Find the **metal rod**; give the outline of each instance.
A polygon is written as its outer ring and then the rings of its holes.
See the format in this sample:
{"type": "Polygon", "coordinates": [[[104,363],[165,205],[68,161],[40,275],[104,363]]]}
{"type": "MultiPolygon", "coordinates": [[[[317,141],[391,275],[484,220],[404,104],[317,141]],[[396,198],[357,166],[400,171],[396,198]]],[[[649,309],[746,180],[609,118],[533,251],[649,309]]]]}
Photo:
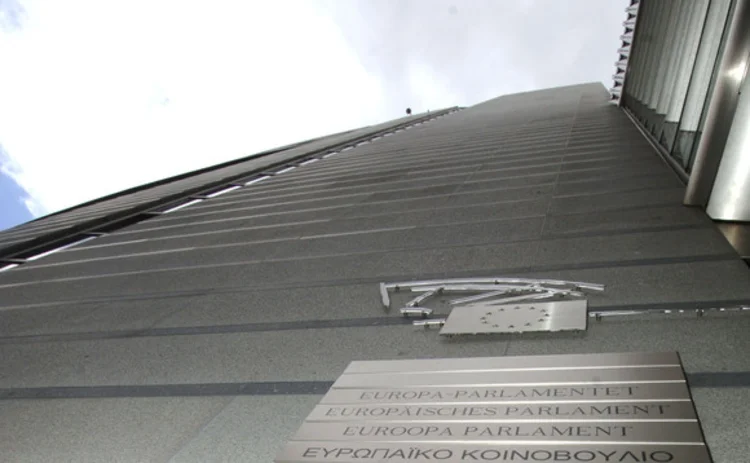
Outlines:
{"type": "Polygon", "coordinates": [[[510,289],[515,289],[520,287],[527,288],[532,288],[532,286],[504,285],[446,285],[444,286],[420,286],[409,288],[410,292],[420,292],[429,291],[435,289],[442,288],[444,292],[456,292],[479,291],[488,291],[510,289]]]}
{"type": "Polygon", "coordinates": [[[436,294],[439,290],[440,289],[436,289],[434,290],[428,291],[413,299],[406,304],[407,307],[418,307],[420,303],[436,294]]]}
{"type": "Polygon", "coordinates": [[[750,311],[750,306],[738,306],[740,307],[720,308],[679,309],[668,309],[652,310],[648,309],[642,310],[604,311],[589,310],[589,317],[594,318],[598,318],[612,316],[639,315],[650,314],[665,314],[669,315],[676,314],[696,313],[699,317],[702,316],[707,312],[746,312],[750,311]]]}
{"type": "Polygon", "coordinates": [[[390,307],[390,299],[387,287],[384,283],[380,283],[380,289],[381,299],[383,306],[387,309],[391,308],[390,307]]]}
{"type": "Polygon", "coordinates": [[[451,292],[487,291],[500,290],[523,291],[546,292],[550,292],[568,295],[582,296],[583,293],[570,289],[552,288],[543,286],[531,285],[526,286],[518,285],[459,285],[457,286],[447,285],[445,286],[432,286],[411,288],[410,291],[415,292],[420,292],[438,289],[446,293],[451,292]]]}
{"type": "Polygon", "coordinates": [[[598,291],[603,291],[606,285],[593,283],[570,281],[539,279],[515,278],[468,278],[466,279],[456,279],[434,280],[403,282],[386,283],[386,288],[391,289],[398,287],[405,288],[409,288],[421,286],[434,286],[456,284],[505,284],[519,283],[561,286],[573,286],[598,291]]]}
{"type": "Polygon", "coordinates": [[[450,301],[450,305],[455,305],[482,300],[506,294],[512,292],[512,290],[502,290],[498,291],[488,292],[477,295],[456,299],[450,301]]]}
{"type": "MultiPolygon", "coordinates": [[[[528,298],[530,296],[538,295],[540,299],[553,297],[557,295],[562,296],[584,297],[583,293],[572,291],[542,291],[534,289],[531,289],[532,292],[528,294],[520,294],[518,297],[528,298]]],[[[450,301],[451,306],[485,299],[510,293],[517,292],[515,291],[496,291],[498,292],[484,293],[484,294],[457,299],[450,301]]],[[[511,298],[505,298],[498,301],[507,301],[511,298]]],[[[488,302],[495,304],[495,300],[488,302]]]]}
{"type": "Polygon", "coordinates": [[[553,297],[555,294],[546,293],[542,294],[532,293],[533,294],[528,294],[498,299],[485,302],[485,305],[500,305],[518,301],[547,299],[553,297]]]}

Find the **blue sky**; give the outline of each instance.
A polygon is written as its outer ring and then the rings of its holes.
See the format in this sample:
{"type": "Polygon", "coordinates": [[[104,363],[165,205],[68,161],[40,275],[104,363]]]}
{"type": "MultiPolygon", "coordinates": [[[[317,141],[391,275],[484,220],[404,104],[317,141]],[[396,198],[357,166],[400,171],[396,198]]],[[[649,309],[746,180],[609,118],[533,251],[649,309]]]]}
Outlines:
{"type": "Polygon", "coordinates": [[[577,0],[457,1],[443,0],[280,0],[275,2],[164,0],[0,0],[0,144],[6,152],[0,176],[0,228],[130,187],[285,144],[400,117],[407,106],[417,112],[456,105],[467,106],[504,94],[591,81],[611,82],[627,1],[577,0]]]}
{"type": "Polygon", "coordinates": [[[0,212],[0,230],[5,229],[30,220],[35,218],[24,203],[24,199],[27,195],[26,191],[20,186],[15,181],[12,177],[4,173],[2,168],[2,155],[0,152],[0,212]]]}
{"type": "Polygon", "coordinates": [[[22,198],[26,193],[13,179],[0,172],[0,210],[2,210],[2,214],[0,214],[0,229],[5,229],[30,220],[34,218],[30,211],[24,206],[22,198]]]}

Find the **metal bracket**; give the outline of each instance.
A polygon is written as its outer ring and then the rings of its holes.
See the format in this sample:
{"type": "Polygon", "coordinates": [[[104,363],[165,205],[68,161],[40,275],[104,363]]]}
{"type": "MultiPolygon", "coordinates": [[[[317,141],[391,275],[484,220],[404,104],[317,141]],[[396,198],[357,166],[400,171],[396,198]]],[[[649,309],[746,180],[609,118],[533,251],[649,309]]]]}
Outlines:
{"type": "Polygon", "coordinates": [[[415,326],[427,328],[441,328],[445,323],[445,319],[425,319],[423,320],[417,320],[413,321],[413,325],[415,326]]]}
{"type": "Polygon", "coordinates": [[[400,313],[405,317],[419,317],[426,318],[433,314],[433,309],[428,308],[414,307],[405,307],[400,309],[400,313]]]}

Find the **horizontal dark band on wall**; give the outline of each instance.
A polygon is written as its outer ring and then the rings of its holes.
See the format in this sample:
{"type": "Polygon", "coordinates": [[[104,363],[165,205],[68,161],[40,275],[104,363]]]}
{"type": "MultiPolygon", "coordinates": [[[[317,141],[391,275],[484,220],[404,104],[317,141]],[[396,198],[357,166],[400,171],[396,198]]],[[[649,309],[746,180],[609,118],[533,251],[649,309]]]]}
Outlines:
{"type": "MultiPolygon", "coordinates": [[[[43,263],[15,270],[14,275],[24,272],[33,272],[38,269],[44,269],[97,262],[115,261],[134,257],[141,258],[172,253],[185,253],[233,247],[251,246],[272,243],[279,245],[286,243],[292,243],[302,240],[336,238],[356,235],[363,236],[393,232],[402,232],[407,230],[422,231],[428,228],[448,228],[463,225],[478,225],[498,223],[506,225],[510,222],[516,221],[520,222],[544,218],[544,215],[530,215],[511,218],[472,221],[419,226],[415,225],[411,226],[395,227],[391,229],[379,229],[297,236],[267,240],[236,242],[181,248],[175,248],[129,254],[117,254],[106,256],[66,260],[47,264],[43,263]]],[[[703,223],[690,223],[675,225],[656,225],[601,230],[540,231],[540,235],[504,240],[466,242],[454,245],[402,246],[388,249],[362,250],[351,253],[328,254],[301,256],[300,260],[359,254],[385,254],[393,252],[460,248],[487,245],[498,245],[533,242],[545,242],[571,238],[584,238],[606,236],[620,236],[644,233],[657,233],[675,231],[697,230],[714,228],[714,224],[707,222],[703,223]]],[[[293,256],[274,259],[258,260],[257,263],[296,260],[293,256]]],[[[616,211],[638,210],[642,208],[623,208],[616,211]]],[[[554,218],[564,216],[561,214],[546,216],[554,218]]],[[[588,215],[583,213],[566,215],[588,215]]],[[[657,209],[662,206],[658,206],[649,209],[657,209]]],[[[76,253],[70,255],[76,258],[76,253]]]]}
{"type": "MultiPolygon", "coordinates": [[[[581,178],[539,183],[530,186],[548,186],[559,185],[572,186],[594,182],[605,179],[617,181],[647,178],[657,180],[665,177],[663,173],[655,174],[631,173],[618,173],[614,175],[597,176],[593,179],[589,176],[582,176],[581,178]]],[[[246,200],[238,202],[246,204],[273,199],[277,200],[292,197],[319,194],[321,190],[315,189],[305,190],[298,186],[293,188],[265,190],[246,195],[246,200]]],[[[372,193],[372,188],[365,188],[361,184],[356,186],[346,186],[322,190],[329,194],[328,199],[360,195],[364,192],[372,193]],[[331,194],[337,191],[345,193],[341,194],[331,194]]],[[[414,179],[397,179],[389,183],[409,185],[406,187],[398,187],[384,188],[382,182],[376,185],[381,189],[377,193],[391,193],[401,191],[421,190],[425,186],[413,187],[414,179]]],[[[469,186],[484,183],[490,184],[493,180],[487,179],[461,180],[459,177],[454,184],[445,179],[441,184],[453,184],[457,186],[469,186]]],[[[468,194],[480,192],[503,191],[529,187],[521,186],[519,187],[508,187],[477,189],[471,190],[468,194]]],[[[514,179],[523,178],[557,176],[557,171],[522,176],[515,176],[514,179]]],[[[675,188],[676,185],[659,184],[658,186],[642,186],[631,190],[675,188]]],[[[628,191],[628,188],[615,190],[618,191],[628,191]]],[[[420,181],[431,180],[420,177],[420,181]]],[[[600,191],[589,193],[592,194],[600,194],[600,191]]],[[[603,191],[605,194],[613,189],[603,191]]]]}
{"type": "Polygon", "coordinates": [[[234,383],[174,384],[160,385],[89,386],[79,387],[49,387],[0,389],[0,400],[25,399],[99,398],[122,398],[175,397],[180,396],[189,397],[258,395],[324,395],[333,384],[333,381],[291,381],[287,382],[256,382],[234,383]]]}
{"type": "Polygon", "coordinates": [[[742,371],[740,372],[706,372],[690,373],[686,375],[690,387],[695,388],[741,388],[750,387],[750,371],[742,371]]]}
{"type": "Polygon", "coordinates": [[[449,274],[443,273],[422,274],[418,276],[411,274],[389,275],[372,278],[359,278],[328,280],[313,282],[296,282],[284,284],[263,284],[252,286],[208,288],[179,291],[166,291],[161,293],[119,294],[103,297],[84,299],[79,299],[32,304],[23,304],[8,306],[0,306],[0,309],[9,309],[50,306],[54,305],[71,304],[99,303],[111,301],[126,301],[153,300],[165,298],[194,297],[213,294],[240,293],[262,290],[274,290],[312,288],[367,284],[377,284],[384,281],[401,281],[449,278],[490,277],[501,275],[511,275],[518,276],[555,271],[576,270],[585,270],[605,268],[649,266],[707,262],[737,261],[740,257],[735,253],[723,253],[714,255],[685,256],[645,259],[636,259],[624,261],[602,261],[574,264],[564,264],[496,269],[452,272],[449,274]]]}
{"type": "Polygon", "coordinates": [[[750,299],[727,299],[723,300],[697,301],[681,301],[661,303],[633,304],[602,306],[595,306],[589,305],[589,310],[596,312],[638,311],[689,310],[723,308],[729,308],[750,305],[750,299]]]}
{"type": "MultiPolygon", "coordinates": [[[[491,242],[464,243],[452,247],[535,241],[543,241],[566,238],[624,235],[643,232],[677,231],[715,227],[713,223],[707,221],[702,223],[692,223],[639,226],[598,230],[544,231],[541,235],[520,239],[499,240],[491,242]]],[[[427,224],[415,223],[394,228],[392,230],[439,228],[497,223],[504,224],[515,221],[549,218],[570,218],[574,216],[585,216],[608,213],[675,208],[681,207],[671,201],[646,205],[626,206],[584,211],[548,214],[521,215],[499,218],[427,224]]],[[[169,240],[257,230],[310,224],[312,222],[281,222],[257,227],[243,227],[225,230],[218,229],[201,232],[153,237],[72,248],[66,251],[66,256],[70,256],[74,259],[47,264],[38,264],[26,270],[53,266],[59,266],[88,261],[85,259],[75,259],[78,252],[106,248],[117,248],[169,240]]],[[[452,209],[467,209],[466,205],[438,208],[423,208],[395,214],[391,213],[366,215],[354,215],[344,220],[353,220],[380,217],[386,218],[397,217],[411,212],[440,211],[452,209]]],[[[306,235],[300,234],[271,240],[276,243],[293,242],[302,239],[317,238],[313,235],[306,235]]],[[[221,247],[264,244],[272,241],[268,239],[242,242],[227,242],[221,247]]],[[[365,235],[389,230],[385,229],[373,230],[364,229],[342,232],[341,236],[357,234],[365,235]]],[[[198,245],[193,248],[197,251],[220,247],[215,245],[198,245]]],[[[126,253],[105,256],[106,259],[113,260],[130,255],[126,253]]],[[[502,202],[503,205],[519,202],[533,203],[539,200],[530,199],[526,200],[502,202]]],[[[479,203],[468,207],[492,207],[498,203],[479,203]]],[[[333,224],[334,220],[324,221],[313,222],[319,224],[333,224]]],[[[167,248],[156,252],[168,252],[181,250],[167,248]]],[[[416,248],[394,248],[385,252],[416,248]]]]}
{"type": "Polygon", "coordinates": [[[77,341],[145,337],[177,336],[188,335],[205,335],[295,330],[368,327],[403,325],[410,325],[412,320],[395,315],[391,317],[374,317],[322,320],[308,320],[277,322],[268,322],[237,324],[182,327],[172,327],[129,330],[119,330],[73,333],[66,333],[4,337],[0,338],[0,344],[77,341]]]}
{"type": "MultiPolygon", "coordinates": [[[[58,387],[16,388],[0,389],[0,400],[39,399],[69,399],[185,397],[232,396],[299,395],[324,395],[334,383],[333,381],[287,381],[281,382],[206,383],[190,384],[141,385],[104,386],[58,387]]],[[[687,380],[692,388],[743,388],[750,387],[750,371],[741,371],[737,372],[709,372],[687,373],[687,380]]]]}
{"type": "MultiPolygon", "coordinates": [[[[305,320],[214,325],[179,327],[170,327],[82,332],[74,333],[57,333],[0,337],[0,345],[9,344],[23,344],[53,342],[65,342],[148,337],[203,335],[211,335],[239,333],[267,332],[297,330],[353,328],[411,325],[412,319],[404,318],[393,312],[390,316],[318,320],[305,320]]],[[[750,304],[750,299],[737,300],[691,301],[645,304],[632,304],[601,306],[589,306],[591,312],[639,311],[690,310],[724,307],[733,307],[750,304]]],[[[437,314],[433,317],[438,318],[445,315],[437,314]]]]}
{"type": "MultiPolygon", "coordinates": [[[[488,193],[554,188],[550,192],[538,195],[530,194],[528,198],[504,200],[497,202],[508,204],[546,197],[564,198],[595,195],[608,193],[612,194],[653,189],[665,189],[666,184],[629,186],[623,187],[619,185],[613,188],[601,188],[596,191],[560,193],[555,193],[560,186],[573,186],[592,181],[588,176],[586,181],[549,182],[501,188],[463,189],[464,184],[456,185],[456,191],[437,194],[413,196],[405,195],[401,198],[379,200],[363,202],[353,199],[349,202],[330,205],[319,205],[315,207],[304,207],[306,204],[338,199],[334,197],[327,197],[298,201],[287,201],[240,207],[215,209],[207,206],[205,210],[195,209],[179,216],[162,218],[153,222],[151,227],[141,227],[136,230],[122,230],[117,234],[122,235],[138,234],[160,230],[178,229],[186,226],[186,220],[191,225],[203,225],[226,221],[228,216],[236,220],[243,220],[267,214],[276,207],[297,204],[303,207],[273,213],[280,216],[319,211],[335,211],[358,206],[379,206],[409,202],[416,200],[425,201],[432,200],[436,202],[488,193]],[[217,215],[222,216],[217,218],[209,218],[217,215]]],[[[544,175],[557,175],[556,171],[546,173],[512,177],[516,179],[544,175]]],[[[400,189],[372,192],[373,195],[392,194],[400,189]]],[[[634,175],[636,179],[657,178],[652,175],[634,175]]],[[[356,193],[350,197],[363,197],[365,193],[356,193]]],[[[481,180],[472,183],[485,183],[489,180],[481,180]]],[[[607,180],[598,178],[593,181],[607,180]]],[[[571,172],[562,172],[567,175],[571,172]]]]}
{"type": "MultiPolygon", "coordinates": [[[[284,257],[210,264],[149,269],[134,270],[114,273],[108,273],[44,279],[13,282],[0,285],[0,289],[6,288],[64,282],[123,277],[129,275],[151,273],[161,274],[166,272],[195,270],[200,269],[271,263],[278,262],[291,262],[343,257],[377,255],[382,255],[404,251],[427,251],[443,249],[452,249],[539,242],[550,242],[566,239],[605,236],[617,236],[644,233],[666,233],[674,231],[697,230],[707,230],[715,227],[710,223],[699,223],[697,224],[673,225],[607,230],[596,230],[558,233],[539,237],[524,238],[504,241],[478,242],[455,245],[436,245],[393,248],[385,250],[372,250],[315,255],[300,257],[284,257]]],[[[537,271],[577,269],[576,264],[560,264],[543,267],[511,268],[499,270],[503,272],[524,271],[537,271]]],[[[614,266],[627,265],[626,261],[607,261],[608,266],[614,266]]],[[[718,255],[739,258],[736,253],[718,255]]],[[[29,267],[21,271],[33,272],[36,267],[29,267]]],[[[656,261],[672,258],[657,258],[656,261]]],[[[585,268],[590,268],[588,263],[584,263],[585,268]]],[[[49,267],[42,264],[38,268],[49,267]]],[[[695,261],[701,261],[699,257],[695,261]]],[[[61,263],[54,266],[65,264],[61,263]]]]}
{"type": "MultiPolygon", "coordinates": [[[[264,188],[263,192],[282,191],[298,191],[306,186],[310,192],[321,191],[330,181],[343,182],[360,181],[363,186],[375,186],[386,189],[378,192],[392,191],[388,184],[404,183],[408,180],[437,181],[443,179],[445,183],[453,183],[449,179],[454,178],[461,184],[483,183],[487,180],[468,180],[460,181],[461,178],[472,174],[481,168],[483,174],[515,170],[549,168],[551,172],[538,172],[530,174],[521,174],[513,178],[520,178],[556,174],[562,161],[551,161],[551,159],[561,159],[561,154],[536,158],[532,160],[516,159],[505,161],[505,164],[517,163],[514,165],[504,166],[496,162],[481,162],[460,164],[461,167],[440,167],[419,169],[419,176],[415,177],[413,173],[406,171],[400,176],[394,175],[383,183],[381,172],[363,172],[344,176],[334,173],[324,177],[306,176],[304,181],[295,182],[295,187],[273,187],[264,188]]],[[[575,169],[571,167],[563,171],[572,175],[578,173],[585,174],[591,171],[610,171],[619,167],[632,167],[633,160],[616,160],[607,165],[601,166],[602,162],[613,159],[604,158],[567,162],[563,165],[579,167],[575,169]],[[585,167],[586,163],[599,163],[594,167],[585,167]]],[[[251,199],[260,195],[254,191],[236,195],[229,200],[220,203],[243,203],[242,199],[251,199]]],[[[346,191],[352,187],[342,186],[337,188],[331,188],[324,190],[330,193],[338,191],[346,191]]],[[[640,174],[653,176],[648,169],[642,169],[640,174]]],[[[210,209],[210,203],[199,207],[198,209],[210,209]]],[[[428,165],[430,161],[426,161],[418,165],[428,165]]],[[[385,162],[380,159],[379,164],[385,162]]],[[[388,165],[392,168],[399,167],[388,165]]],[[[285,194],[278,197],[284,198],[285,194]]]]}
{"type": "MultiPolygon", "coordinates": [[[[385,205],[405,202],[433,200],[437,203],[444,199],[498,192],[530,191],[555,187],[559,184],[552,182],[547,182],[502,188],[467,190],[459,190],[443,194],[404,196],[404,199],[386,199],[364,203],[358,201],[305,208],[284,210],[270,214],[276,216],[290,216],[319,211],[335,211],[363,205],[385,205]]],[[[232,209],[226,208],[204,213],[161,219],[151,227],[119,232],[119,236],[164,230],[178,229],[190,225],[224,224],[228,219],[237,220],[248,220],[269,215],[268,211],[264,212],[258,206],[232,209]],[[205,220],[191,220],[197,217],[222,214],[226,216],[205,220]],[[249,211],[251,215],[238,215],[238,211],[249,211]]],[[[471,207],[506,205],[534,201],[551,197],[558,200],[563,200],[579,197],[585,197],[637,192],[654,191],[654,196],[660,191],[674,190],[674,187],[654,186],[640,186],[636,188],[619,189],[615,191],[576,193],[556,195],[551,191],[542,195],[530,194],[526,197],[472,203],[471,207]]],[[[683,205],[673,200],[645,204],[627,205],[611,205],[588,211],[564,212],[550,212],[549,216],[562,216],[658,208],[667,207],[684,208],[683,205]]],[[[423,211],[445,211],[467,207],[441,203],[428,207],[421,206],[398,210],[394,212],[382,212],[368,213],[366,207],[359,213],[343,218],[331,217],[325,220],[332,221],[360,218],[399,215],[423,211]]],[[[313,203],[337,199],[328,197],[307,201],[313,203]]],[[[277,205],[288,206],[289,202],[265,205],[264,209],[272,208],[277,205]]],[[[95,248],[97,245],[89,245],[72,250],[95,248]]],[[[403,190],[395,190],[375,194],[393,194],[403,190]]],[[[277,222],[269,225],[285,226],[285,222],[277,222]]],[[[166,235],[161,239],[188,235],[176,235],[166,235]]],[[[359,193],[351,196],[363,197],[367,194],[359,193]]],[[[466,187],[460,184],[455,186],[456,189],[466,187]]],[[[433,225],[426,222],[425,226],[433,225]]]]}

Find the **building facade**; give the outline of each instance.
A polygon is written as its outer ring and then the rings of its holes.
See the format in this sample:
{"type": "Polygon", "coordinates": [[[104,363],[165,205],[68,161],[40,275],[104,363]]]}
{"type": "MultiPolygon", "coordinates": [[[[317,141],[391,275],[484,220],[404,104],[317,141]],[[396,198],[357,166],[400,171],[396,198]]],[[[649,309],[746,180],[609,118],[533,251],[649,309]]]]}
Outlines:
{"type": "Polygon", "coordinates": [[[404,359],[650,351],[679,351],[710,451],[716,462],[747,462],[750,430],[750,269],[703,208],[685,206],[686,180],[666,161],[627,101],[630,76],[617,106],[604,85],[593,83],[504,96],[467,108],[450,108],[297,144],[126,191],[0,233],[0,449],[3,461],[270,461],[352,360],[404,359]],[[382,282],[473,277],[549,278],[605,284],[606,291],[588,296],[589,323],[585,331],[444,338],[383,307],[378,287],[382,282]]]}

